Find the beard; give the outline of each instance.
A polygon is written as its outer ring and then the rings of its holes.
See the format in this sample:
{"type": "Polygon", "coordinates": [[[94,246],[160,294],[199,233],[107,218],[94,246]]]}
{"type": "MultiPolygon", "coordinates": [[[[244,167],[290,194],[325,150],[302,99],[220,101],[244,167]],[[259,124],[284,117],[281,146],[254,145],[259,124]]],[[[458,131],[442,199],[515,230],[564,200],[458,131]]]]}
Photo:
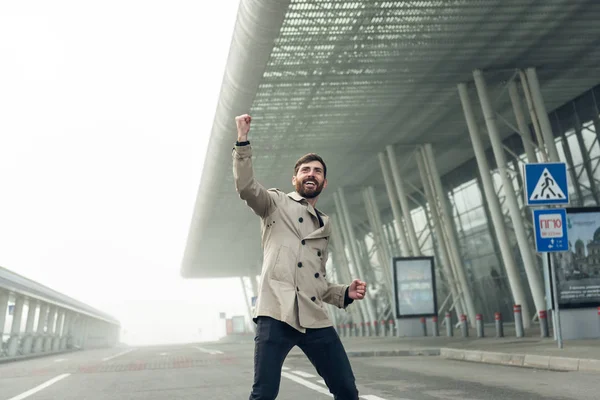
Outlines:
{"type": "Polygon", "coordinates": [[[307,198],[314,198],[318,196],[322,192],[324,183],[323,182],[319,183],[316,179],[305,178],[302,182],[296,182],[295,189],[302,197],[307,198]],[[315,183],[315,186],[309,188],[304,184],[308,181],[311,181],[315,183]]]}

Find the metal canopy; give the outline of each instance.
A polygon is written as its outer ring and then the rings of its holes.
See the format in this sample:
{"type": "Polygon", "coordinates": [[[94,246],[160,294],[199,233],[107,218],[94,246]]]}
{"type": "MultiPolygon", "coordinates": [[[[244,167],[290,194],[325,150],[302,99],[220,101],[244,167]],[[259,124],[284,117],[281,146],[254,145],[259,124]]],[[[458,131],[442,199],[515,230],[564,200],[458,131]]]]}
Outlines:
{"type": "MultiPolygon", "coordinates": [[[[505,83],[517,68],[536,67],[547,108],[550,112],[599,82],[598,67],[600,60],[600,3],[596,0],[401,1],[294,0],[289,2],[273,0],[242,0],[233,39],[181,270],[184,277],[221,277],[254,274],[261,254],[258,219],[236,194],[232,178],[231,150],[236,137],[234,116],[248,111],[253,117],[250,139],[254,150],[254,166],[257,179],[266,186],[290,191],[294,163],[303,154],[314,151],[323,156],[328,166],[329,187],[323,193],[317,206],[327,214],[334,213],[332,192],[344,185],[355,223],[366,219],[359,189],[371,184],[378,189],[378,201],[386,214],[389,208],[377,157],[387,144],[394,144],[404,179],[421,187],[415,161],[408,158],[417,144],[433,143],[440,174],[448,173],[474,157],[457,90],[458,82],[471,82],[473,69],[483,69],[497,111],[514,122],[505,83]]],[[[506,137],[514,132],[502,125],[502,134],[506,137]]],[[[472,87],[472,99],[478,98],[472,87]]]]}

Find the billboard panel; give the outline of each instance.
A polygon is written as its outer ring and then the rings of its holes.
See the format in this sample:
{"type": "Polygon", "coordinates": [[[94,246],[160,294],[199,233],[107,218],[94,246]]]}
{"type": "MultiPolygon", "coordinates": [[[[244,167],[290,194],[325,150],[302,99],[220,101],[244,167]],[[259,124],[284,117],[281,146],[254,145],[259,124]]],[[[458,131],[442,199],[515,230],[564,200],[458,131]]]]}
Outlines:
{"type": "Polygon", "coordinates": [[[600,305],[600,207],[585,207],[583,208],[567,208],[567,227],[569,243],[568,251],[550,254],[550,260],[556,268],[558,301],[560,308],[580,308],[595,307],[600,305]]]}
{"type": "Polygon", "coordinates": [[[392,262],[396,307],[396,318],[421,317],[436,316],[438,311],[437,306],[436,289],[433,257],[395,257],[392,262]]]}

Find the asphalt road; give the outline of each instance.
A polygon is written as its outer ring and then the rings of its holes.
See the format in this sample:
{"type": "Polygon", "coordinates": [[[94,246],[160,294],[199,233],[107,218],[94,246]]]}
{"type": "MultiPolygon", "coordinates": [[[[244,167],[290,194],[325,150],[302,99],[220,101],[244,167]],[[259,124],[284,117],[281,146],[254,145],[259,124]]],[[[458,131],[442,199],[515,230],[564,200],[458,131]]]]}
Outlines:
{"type": "MultiPolygon", "coordinates": [[[[252,344],[240,346],[216,344],[179,345],[85,351],[4,364],[0,364],[0,400],[106,400],[247,399],[252,382],[252,344]]],[[[555,372],[445,360],[431,357],[403,357],[351,358],[362,400],[488,400],[597,399],[598,375],[575,372],[555,372]]],[[[296,350],[287,360],[284,368],[279,400],[332,398],[310,363],[296,350]]]]}

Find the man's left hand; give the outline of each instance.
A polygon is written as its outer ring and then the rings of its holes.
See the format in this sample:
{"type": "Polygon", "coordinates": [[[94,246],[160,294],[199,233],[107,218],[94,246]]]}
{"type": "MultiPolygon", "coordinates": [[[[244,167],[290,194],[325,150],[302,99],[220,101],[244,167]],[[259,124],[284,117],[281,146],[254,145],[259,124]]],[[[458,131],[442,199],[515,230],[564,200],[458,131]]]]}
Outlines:
{"type": "Polygon", "coordinates": [[[356,279],[349,285],[348,295],[351,299],[356,300],[362,300],[366,296],[367,284],[360,280],[356,279]]]}

